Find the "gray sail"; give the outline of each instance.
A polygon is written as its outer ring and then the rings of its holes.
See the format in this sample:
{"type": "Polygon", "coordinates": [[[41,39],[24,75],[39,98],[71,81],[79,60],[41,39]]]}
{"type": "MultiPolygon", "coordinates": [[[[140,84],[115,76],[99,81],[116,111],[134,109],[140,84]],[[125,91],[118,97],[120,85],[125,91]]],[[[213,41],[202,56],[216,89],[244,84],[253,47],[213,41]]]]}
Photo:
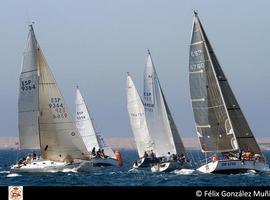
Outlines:
{"type": "Polygon", "coordinates": [[[254,153],[262,154],[258,144],[255,139],[253,134],[244,115],[243,114],[239,105],[234,95],[226,77],[219,63],[207,37],[201,25],[202,32],[206,41],[206,44],[208,48],[211,59],[212,60],[216,75],[218,79],[219,85],[223,94],[224,100],[230,117],[234,132],[234,134],[236,137],[238,143],[239,149],[246,151],[248,150],[253,152],[254,153]]]}
{"type": "Polygon", "coordinates": [[[36,52],[37,47],[37,43],[32,26],[30,26],[30,30],[28,36],[27,43],[23,53],[22,62],[22,67],[20,77],[20,83],[18,103],[18,115],[19,133],[20,145],[21,149],[39,149],[40,147],[39,135],[38,120],[39,113],[38,108],[38,97],[39,93],[38,92],[39,85],[38,80],[37,57],[36,52]]]}
{"type": "MultiPolygon", "coordinates": [[[[179,155],[183,154],[186,158],[187,157],[185,149],[182,141],[178,132],[177,128],[175,124],[172,116],[168,106],[162,90],[162,88],[161,90],[162,96],[164,100],[165,107],[167,112],[167,116],[169,121],[172,135],[173,139],[173,141],[176,151],[177,154],[179,155]]],[[[159,87],[161,88],[161,86],[159,87]]]]}
{"type": "Polygon", "coordinates": [[[213,62],[209,47],[210,45],[206,38],[197,15],[195,15],[193,26],[190,49],[189,66],[189,77],[191,98],[196,127],[202,150],[207,152],[216,151],[225,152],[239,149],[236,140],[229,115],[223,97],[217,76],[215,70],[216,66],[216,62],[213,62]]]}
{"type": "MultiPolygon", "coordinates": [[[[192,57],[190,54],[190,72],[194,72],[194,66],[199,66],[203,71],[208,72],[207,67],[210,68],[209,63],[212,68],[213,73],[215,77],[215,81],[221,93],[222,100],[224,101],[226,114],[226,119],[228,116],[228,122],[225,122],[225,129],[231,128],[232,132],[231,136],[233,150],[236,150],[238,146],[238,148],[245,151],[249,150],[255,153],[261,154],[261,151],[244,116],[238,103],[233,93],[226,77],[219,63],[207,37],[198,17],[196,12],[195,15],[191,48],[191,52],[195,52],[197,47],[197,50],[206,50],[210,62],[200,62],[205,64],[205,66],[201,67],[199,62],[191,58],[192,57]],[[204,48],[200,48],[199,42],[202,41],[201,43],[204,48]],[[194,34],[195,30],[198,30],[197,34],[194,34]],[[199,39],[199,35],[201,36],[201,40],[199,39]]],[[[224,112],[219,112],[217,116],[215,116],[217,120],[219,116],[224,115],[224,112]]],[[[224,138],[223,136],[222,142],[231,138],[228,137],[224,138]]],[[[191,73],[189,78],[193,78],[191,74],[191,73]]],[[[201,70],[200,68],[196,70],[201,70]]],[[[215,132],[218,134],[220,132],[215,132]]]]}
{"type": "Polygon", "coordinates": [[[153,64],[151,56],[148,50],[148,56],[144,79],[144,101],[146,120],[150,135],[154,142],[155,146],[155,152],[157,156],[164,156],[168,152],[176,154],[185,154],[184,147],[177,130],[167,104],[161,88],[155,68],[153,64]]]}

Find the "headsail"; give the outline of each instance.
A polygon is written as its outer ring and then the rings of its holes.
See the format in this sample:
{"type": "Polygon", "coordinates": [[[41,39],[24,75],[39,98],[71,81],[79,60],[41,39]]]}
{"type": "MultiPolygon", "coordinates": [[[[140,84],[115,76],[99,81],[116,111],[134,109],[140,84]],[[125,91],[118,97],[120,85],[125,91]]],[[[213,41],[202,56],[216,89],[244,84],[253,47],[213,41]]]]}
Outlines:
{"type": "Polygon", "coordinates": [[[249,150],[255,153],[261,153],[260,149],[252,133],[236,99],[232,91],[207,37],[196,12],[195,13],[190,50],[190,63],[189,67],[190,77],[190,88],[192,103],[195,119],[197,131],[200,139],[201,146],[203,151],[221,151],[219,152],[233,151],[239,149],[246,151],[249,150]]]}
{"type": "Polygon", "coordinates": [[[131,126],[135,140],[139,157],[143,157],[145,152],[153,150],[155,152],[154,148],[154,144],[151,138],[150,137],[146,122],[145,115],[144,106],[142,101],[134,84],[130,75],[128,75],[127,78],[127,107],[131,126]]]}
{"type": "Polygon", "coordinates": [[[155,68],[153,64],[151,56],[148,50],[148,55],[146,68],[144,78],[144,103],[147,123],[150,135],[153,140],[155,144],[155,148],[157,156],[164,156],[168,152],[176,154],[185,154],[185,150],[174,122],[162,91],[155,68]]]}
{"type": "Polygon", "coordinates": [[[76,125],[83,140],[87,148],[88,152],[91,152],[94,147],[95,147],[96,151],[99,149],[104,149],[104,153],[108,156],[114,158],[115,158],[115,156],[112,149],[106,144],[101,133],[98,133],[95,128],[94,124],[84,100],[78,87],[77,86],[76,93],[76,101],[75,99],[76,107],[76,125]]]}
{"type": "Polygon", "coordinates": [[[38,79],[37,58],[36,51],[37,47],[37,43],[32,25],[30,25],[30,30],[28,36],[27,43],[25,49],[23,53],[21,74],[20,75],[20,83],[18,105],[18,110],[19,114],[18,118],[19,122],[19,129],[20,147],[23,149],[39,149],[40,147],[39,135],[38,120],[39,111],[38,110],[38,79]]]}
{"type": "Polygon", "coordinates": [[[40,144],[41,154],[42,158],[57,161],[71,161],[74,159],[87,159],[88,155],[89,155],[85,146],[83,142],[73,121],[72,121],[66,105],[54,78],[52,73],[38,44],[37,43],[36,50],[36,59],[38,64],[39,86],[39,105],[38,103],[39,112],[38,125],[39,123],[40,144]]]}

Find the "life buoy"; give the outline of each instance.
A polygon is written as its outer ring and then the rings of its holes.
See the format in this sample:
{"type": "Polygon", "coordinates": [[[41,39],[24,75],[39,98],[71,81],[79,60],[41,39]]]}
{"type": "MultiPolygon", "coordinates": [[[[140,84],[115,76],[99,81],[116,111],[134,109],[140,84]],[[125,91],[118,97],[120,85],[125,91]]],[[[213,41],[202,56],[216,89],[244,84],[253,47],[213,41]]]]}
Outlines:
{"type": "Polygon", "coordinates": [[[118,162],[118,165],[119,167],[123,166],[123,161],[120,151],[116,150],[115,152],[115,156],[118,162]]]}

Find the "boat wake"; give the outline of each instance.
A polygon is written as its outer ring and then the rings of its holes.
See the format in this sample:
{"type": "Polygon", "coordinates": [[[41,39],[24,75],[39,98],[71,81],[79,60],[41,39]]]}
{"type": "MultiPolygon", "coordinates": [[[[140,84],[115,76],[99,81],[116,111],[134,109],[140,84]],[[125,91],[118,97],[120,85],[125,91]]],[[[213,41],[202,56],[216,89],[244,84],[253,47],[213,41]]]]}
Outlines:
{"type": "Polygon", "coordinates": [[[22,176],[22,175],[15,173],[11,173],[13,174],[8,174],[7,177],[15,177],[22,176]]]}
{"type": "Polygon", "coordinates": [[[78,171],[77,172],[78,168],[66,168],[61,171],[65,173],[70,172],[77,173],[78,171]]]}
{"type": "Polygon", "coordinates": [[[0,174],[6,173],[10,173],[10,171],[0,171],[0,174]]]}
{"type": "Polygon", "coordinates": [[[189,175],[194,173],[196,171],[192,169],[182,169],[180,170],[175,170],[174,173],[178,175],[189,175]]]}
{"type": "Polygon", "coordinates": [[[127,171],[129,172],[139,172],[139,170],[135,168],[132,168],[127,171]]]}
{"type": "Polygon", "coordinates": [[[252,174],[256,174],[257,172],[254,170],[248,170],[246,174],[250,174],[248,175],[252,174]]]}

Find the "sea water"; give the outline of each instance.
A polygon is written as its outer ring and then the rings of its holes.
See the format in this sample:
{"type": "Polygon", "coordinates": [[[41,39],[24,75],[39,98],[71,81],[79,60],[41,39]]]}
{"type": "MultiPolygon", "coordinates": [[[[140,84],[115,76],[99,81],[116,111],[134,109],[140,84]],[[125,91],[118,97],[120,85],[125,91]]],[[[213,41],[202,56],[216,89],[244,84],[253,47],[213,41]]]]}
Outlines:
{"type": "MultiPolygon", "coordinates": [[[[0,185],[3,186],[13,185],[34,186],[270,186],[270,172],[257,173],[252,171],[246,173],[226,175],[216,174],[203,174],[191,169],[178,170],[168,173],[154,173],[150,172],[150,169],[140,170],[132,169],[133,161],[138,158],[136,151],[128,150],[120,150],[125,164],[121,167],[102,167],[94,168],[89,172],[78,172],[74,169],[68,169],[61,172],[53,173],[9,173],[10,166],[23,156],[27,155],[28,151],[20,152],[19,155],[17,150],[0,150],[0,185]]],[[[203,157],[199,150],[189,151],[190,156],[195,162],[193,163],[199,163],[199,160],[204,158],[203,157]]],[[[263,152],[269,161],[270,155],[270,151],[265,151],[263,152]]]]}

